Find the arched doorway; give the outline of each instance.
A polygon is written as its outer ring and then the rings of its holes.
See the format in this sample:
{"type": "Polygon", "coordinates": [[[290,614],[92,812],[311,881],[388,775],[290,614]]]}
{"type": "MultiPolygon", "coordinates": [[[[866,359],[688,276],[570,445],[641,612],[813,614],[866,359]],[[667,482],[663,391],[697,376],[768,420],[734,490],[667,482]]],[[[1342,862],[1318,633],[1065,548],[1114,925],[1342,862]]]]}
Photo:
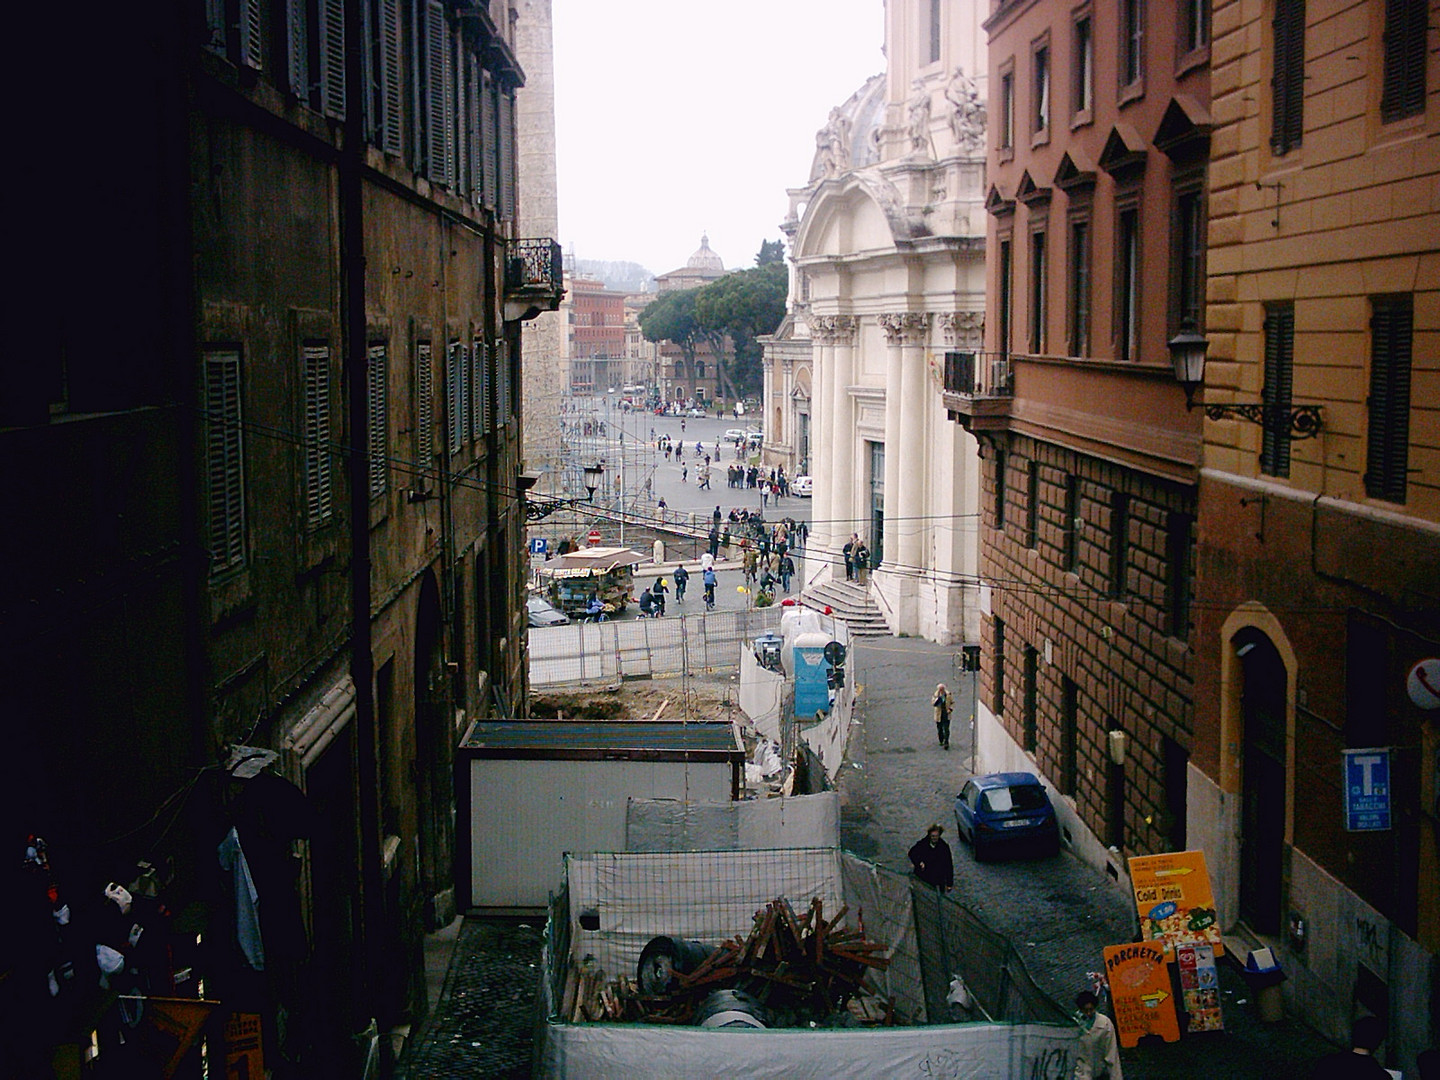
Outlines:
{"type": "Polygon", "coordinates": [[[1288,781],[1287,764],[1287,697],[1288,675],[1282,657],[1269,637],[1259,630],[1248,626],[1230,639],[1241,669],[1240,706],[1243,735],[1241,776],[1242,786],[1239,907],[1241,916],[1257,933],[1272,934],[1280,931],[1282,911],[1283,865],[1288,781]]]}

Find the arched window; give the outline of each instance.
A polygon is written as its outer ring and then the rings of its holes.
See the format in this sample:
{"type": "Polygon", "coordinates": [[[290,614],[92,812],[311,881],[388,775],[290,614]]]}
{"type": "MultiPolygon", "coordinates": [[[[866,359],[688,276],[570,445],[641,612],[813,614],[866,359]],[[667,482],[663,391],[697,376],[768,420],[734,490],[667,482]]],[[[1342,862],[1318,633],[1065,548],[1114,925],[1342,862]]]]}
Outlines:
{"type": "Polygon", "coordinates": [[[684,373],[683,368],[683,362],[677,360],[674,365],[674,375],[677,377],[683,377],[684,373]]]}

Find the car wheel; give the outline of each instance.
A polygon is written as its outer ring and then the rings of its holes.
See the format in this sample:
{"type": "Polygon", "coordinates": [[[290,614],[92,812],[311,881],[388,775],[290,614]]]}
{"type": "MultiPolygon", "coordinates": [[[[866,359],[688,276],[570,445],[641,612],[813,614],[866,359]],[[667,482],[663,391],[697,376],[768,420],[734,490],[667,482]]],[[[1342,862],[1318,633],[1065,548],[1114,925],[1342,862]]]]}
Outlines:
{"type": "Polygon", "coordinates": [[[978,837],[972,836],[971,842],[975,858],[978,863],[989,862],[990,856],[989,845],[983,844],[979,841],[978,837]]]}

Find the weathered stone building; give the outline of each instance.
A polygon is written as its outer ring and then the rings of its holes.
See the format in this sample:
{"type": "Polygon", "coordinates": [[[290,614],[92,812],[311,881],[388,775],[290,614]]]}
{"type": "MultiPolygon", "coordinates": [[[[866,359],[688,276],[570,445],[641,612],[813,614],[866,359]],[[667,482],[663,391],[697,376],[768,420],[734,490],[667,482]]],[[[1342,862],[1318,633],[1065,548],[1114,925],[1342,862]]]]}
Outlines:
{"type": "Polygon", "coordinates": [[[1435,46],[1440,7],[1433,3],[1227,3],[1214,4],[1207,334],[1210,350],[1198,399],[1218,414],[1205,422],[1200,501],[1191,841],[1208,852],[1222,917],[1274,947],[1288,973],[1287,1002],[1333,1038],[1342,1039],[1352,1015],[1369,1010],[1389,1020],[1388,1064],[1412,1074],[1415,1052],[1433,1044],[1440,1025],[1440,863],[1437,859],[1440,699],[1426,689],[1417,664],[1440,655],[1440,208],[1440,71],[1435,46]],[[1364,779],[1347,779],[1345,751],[1376,749],[1388,759],[1389,828],[1356,830],[1346,814],[1348,788],[1363,796],[1364,779]]]}
{"type": "MultiPolygon", "coordinates": [[[[521,81],[508,4],[217,4],[177,1],[90,15],[81,33],[69,11],[29,8],[14,28],[21,40],[71,41],[78,68],[27,115],[27,137],[56,177],[37,188],[12,250],[33,269],[19,285],[24,363],[7,363],[0,461],[37,527],[6,531],[3,679],[18,738],[6,777],[4,818],[16,845],[4,863],[16,937],[7,951],[1,1058],[20,1075],[51,1056],[47,1044],[118,1029],[105,1017],[94,951],[118,925],[102,891],[112,881],[186,916],[174,929],[161,917],[116,949],[144,970],[120,985],[179,989],[261,1017],[268,1059],[309,1075],[356,1073],[371,1020],[386,1032],[424,1014],[421,934],[454,908],[452,748],[468,716],[514,712],[524,700],[518,320],[559,302],[558,246],[516,240],[514,92],[521,81]],[[225,883],[251,882],[262,899],[257,933],[225,883]],[[228,768],[240,743],[272,766],[254,780],[228,768]],[[45,875],[69,904],[69,922],[52,919],[45,875]],[[239,865],[225,838],[238,838],[251,874],[221,875],[239,865]],[[49,855],[25,859],[28,834],[44,835],[49,855]]],[[[102,1036],[107,1061],[144,1049],[102,1036]]]]}

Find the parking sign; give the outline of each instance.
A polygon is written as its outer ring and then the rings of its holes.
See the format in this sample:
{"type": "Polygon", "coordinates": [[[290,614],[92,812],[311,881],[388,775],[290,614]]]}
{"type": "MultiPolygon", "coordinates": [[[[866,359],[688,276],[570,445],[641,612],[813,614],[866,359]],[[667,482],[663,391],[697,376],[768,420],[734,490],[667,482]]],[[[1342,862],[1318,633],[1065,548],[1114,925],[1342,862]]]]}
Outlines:
{"type": "Polygon", "coordinates": [[[1390,750],[1386,748],[1344,749],[1344,787],[1347,831],[1381,831],[1391,829],[1390,774],[1390,750]]]}

